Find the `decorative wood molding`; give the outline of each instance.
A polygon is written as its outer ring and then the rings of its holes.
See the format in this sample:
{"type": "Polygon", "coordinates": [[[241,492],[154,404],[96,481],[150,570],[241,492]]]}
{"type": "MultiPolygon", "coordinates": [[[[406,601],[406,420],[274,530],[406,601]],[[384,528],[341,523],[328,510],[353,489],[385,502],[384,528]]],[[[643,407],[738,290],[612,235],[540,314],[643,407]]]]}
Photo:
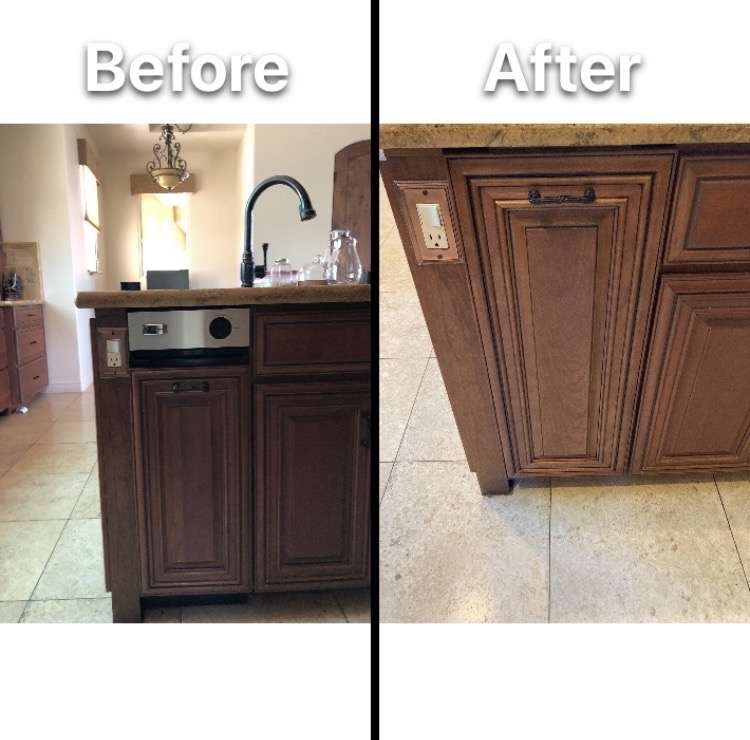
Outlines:
{"type": "MultiPolygon", "coordinates": [[[[132,195],[145,194],[163,194],[167,192],[162,188],[146,173],[139,173],[130,175],[130,187],[132,195]]],[[[195,174],[191,173],[190,177],[175,187],[170,193],[194,193],[198,191],[197,179],[195,174]]]]}

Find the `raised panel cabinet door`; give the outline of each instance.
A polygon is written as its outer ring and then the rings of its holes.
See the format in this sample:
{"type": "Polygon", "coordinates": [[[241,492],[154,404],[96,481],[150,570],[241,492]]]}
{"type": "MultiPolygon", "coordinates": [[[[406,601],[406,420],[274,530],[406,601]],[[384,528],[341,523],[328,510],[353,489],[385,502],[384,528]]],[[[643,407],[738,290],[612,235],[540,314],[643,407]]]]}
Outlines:
{"type": "Polygon", "coordinates": [[[650,305],[653,299],[660,234],[671,157],[581,156],[567,158],[562,156],[456,161],[452,167],[473,291],[479,311],[489,313],[490,340],[485,342],[499,380],[505,458],[511,477],[556,473],[585,474],[614,474],[624,470],[629,458],[633,416],[650,305]]]}
{"type": "Polygon", "coordinates": [[[256,542],[256,590],[282,590],[365,585],[369,583],[370,429],[370,393],[366,383],[309,383],[260,384],[255,388],[256,542]]]}
{"type": "Polygon", "coordinates": [[[661,288],[633,458],[633,469],[639,472],[738,469],[750,467],[750,274],[665,276],[661,288]]]}
{"type": "Polygon", "coordinates": [[[201,593],[247,591],[249,587],[246,558],[249,546],[246,540],[246,503],[248,494],[244,470],[249,452],[245,431],[247,375],[221,376],[193,372],[166,377],[158,373],[134,373],[136,434],[135,439],[143,581],[144,593],[201,593]]]}

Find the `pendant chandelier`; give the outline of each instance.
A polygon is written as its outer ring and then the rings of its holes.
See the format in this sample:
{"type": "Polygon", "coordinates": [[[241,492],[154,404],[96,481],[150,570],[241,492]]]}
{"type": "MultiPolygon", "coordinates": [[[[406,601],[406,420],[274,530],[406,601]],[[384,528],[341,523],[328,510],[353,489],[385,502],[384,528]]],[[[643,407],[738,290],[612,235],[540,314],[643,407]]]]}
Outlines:
{"type": "Polygon", "coordinates": [[[146,170],[156,183],[165,190],[171,191],[190,176],[186,160],[181,157],[181,144],[175,140],[175,131],[183,134],[190,130],[191,126],[181,127],[175,124],[163,124],[161,131],[161,135],[153,147],[154,159],[147,163],[146,170]]]}

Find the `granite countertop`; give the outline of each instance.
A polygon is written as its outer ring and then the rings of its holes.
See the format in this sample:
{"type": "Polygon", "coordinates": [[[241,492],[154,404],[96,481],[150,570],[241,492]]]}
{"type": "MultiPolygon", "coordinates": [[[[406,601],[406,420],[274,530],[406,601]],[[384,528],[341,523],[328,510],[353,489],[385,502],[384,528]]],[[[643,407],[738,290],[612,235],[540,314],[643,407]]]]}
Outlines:
{"type": "Polygon", "coordinates": [[[32,300],[0,300],[0,306],[19,306],[38,305],[42,305],[44,301],[37,299],[32,300]]]}
{"type": "Polygon", "coordinates": [[[370,301],[370,286],[366,284],[309,285],[295,285],[265,288],[181,289],[130,291],[110,291],[78,292],[75,303],[78,308],[155,308],[229,306],[322,303],[361,303],[370,301]]]}
{"type": "Polygon", "coordinates": [[[543,147],[577,146],[619,146],[699,144],[727,144],[750,143],[750,124],[385,124],[380,126],[380,147],[385,150],[399,148],[543,147]]]}

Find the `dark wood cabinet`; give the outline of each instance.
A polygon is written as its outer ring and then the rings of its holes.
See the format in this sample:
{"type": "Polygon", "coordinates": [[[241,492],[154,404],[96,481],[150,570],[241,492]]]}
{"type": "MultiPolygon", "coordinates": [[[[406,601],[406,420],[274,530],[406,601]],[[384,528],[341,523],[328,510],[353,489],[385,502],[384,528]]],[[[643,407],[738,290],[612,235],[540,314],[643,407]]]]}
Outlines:
{"type": "Polygon", "coordinates": [[[136,427],[135,441],[143,588],[144,593],[198,593],[245,591],[249,590],[248,563],[250,552],[247,522],[247,460],[250,449],[247,434],[249,415],[246,390],[248,372],[230,369],[208,372],[200,369],[186,372],[137,372],[133,374],[136,427]]]}
{"type": "MultiPolygon", "coordinates": [[[[94,363],[99,470],[107,586],[111,590],[114,621],[140,621],[143,597],[158,601],[160,597],[205,596],[368,586],[370,579],[370,546],[369,541],[371,466],[369,307],[361,301],[354,303],[249,306],[250,352],[233,366],[212,367],[203,356],[200,364],[158,369],[138,367],[125,352],[120,365],[109,364],[107,341],[129,347],[127,309],[98,308],[90,328],[94,363]]],[[[160,363],[195,362],[195,356],[159,356],[160,363]]]]}
{"type": "Polygon", "coordinates": [[[256,590],[281,590],[366,585],[369,581],[370,419],[370,396],[368,384],[355,382],[260,383],[255,389],[256,468],[255,530],[256,544],[256,590]]]}
{"type": "Polygon", "coordinates": [[[642,405],[640,424],[634,451],[633,468],[641,472],[738,469],[750,467],[750,274],[665,276],[661,289],[642,405]]]}

